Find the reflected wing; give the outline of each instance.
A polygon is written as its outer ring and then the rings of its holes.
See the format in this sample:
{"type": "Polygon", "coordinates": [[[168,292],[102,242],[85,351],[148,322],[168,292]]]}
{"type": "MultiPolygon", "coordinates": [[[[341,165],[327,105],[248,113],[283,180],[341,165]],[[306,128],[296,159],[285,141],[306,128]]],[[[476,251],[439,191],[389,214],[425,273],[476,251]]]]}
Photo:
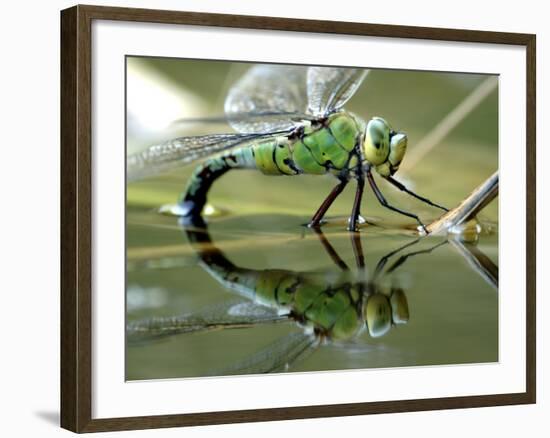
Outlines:
{"type": "Polygon", "coordinates": [[[213,154],[258,140],[286,133],[289,131],[275,131],[277,132],[237,134],[216,134],[176,138],[161,144],[152,146],[140,152],[127,157],[127,182],[140,179],[190,163],[213,154]]]}
{"type": "Polygon", "coordinates": [[[307,80],[308,112],[317,117],[323,117],[340,108],[351,98],[366,77],[368,70],[351,68],[323,67],[310,67],[307,72],[307,80]]]}
{"type": "Polygon", "coordinates": [[[306,114],[307,106],[306,79],[307,67],[303,66],[269,65],[260,64],[250,68],[230,89],[226,98],[224,107],[227,119],[233,128],[239,132],[245,133],[292,129],[298,125],[296,120],[311,118],[306,114]],[[242,116],[247,114],[255,116],[248,119],[242,116]],[[262,113],[268,117],[262,118],[262,113]]]}
{"type": "Polygon", "coordinates": [[[247,301],[237,301],[233,300],[215,306],[211,306],[193,313],[177,316],[153,318],[135,321],[128,324],[126,330],[128,342],[135,343],[149,341],[184,333],[189,333],[222,329],[239,328],[261,324],[290,321],[288,316],[278,314],[276,310],[247,301]]]}
{"type": "Polygon", "coordinates": [[[284,371],[313,352],[320,342],[313,336],[301,332],[299,333],[293,333],[275,341],[270,345],[242,361],[225,368],[210,371],[206,375],[214,376],[227,375],[268,373],[284,371]]]}

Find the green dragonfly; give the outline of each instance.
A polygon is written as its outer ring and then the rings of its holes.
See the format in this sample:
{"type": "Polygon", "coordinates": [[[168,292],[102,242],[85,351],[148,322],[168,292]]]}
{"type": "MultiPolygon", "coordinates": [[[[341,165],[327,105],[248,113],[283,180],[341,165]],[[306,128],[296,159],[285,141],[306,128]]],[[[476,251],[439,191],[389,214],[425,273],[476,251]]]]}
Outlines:
{"type": "Polygon", "coordinates": [[[207,229],[187,228],[186,233],[199,259],[199,263],[205,271],[227,290],[240,296],[238,301],[233,300],[185,315],[145,319],[130,322],[127,327],[127,338],[130,343],[141,344],[177,335],[216,330],[243,328],[276,323],[293,323],[302,328],[299,332],[288,335],[247,359],[227,369],[212,371],[208,374],[236,374],[273,372],[286,369],[297,361],[303,359],[324,344],[345,345],[352,343],[365,331],[373,338],[386,335],[392,327],[406,324],[409,319],[409,308],[405,292],[392,275],[410,257],[428,253],[445,244],[446,239],[426,249],[410,250],[420,239],[408,243],[380,258],[371,276],[367,274],[361,240],[358,234],[353,234],[351,240],[357,270],[351,270],[319,228],[315,231],[324,250],[337,267],[337,271],[306,272],[278,269],[253,269],[237,266],[213,242],[207,229]]]}
{"type": "Polygon", "coordinates": [[[192,175],[178,203],[178,213],[191,225],[200,218],[213,182],[231,169],[255,169],[266,175],[277,176],[317,175],[332,174],[338,182],[312,217],[308,225],[314,229],[320,226],[327,211],[351,180],[356,180],[357,186],[348,226],[349,231],[355,231],[364,220],[359,213],[366,179],[380,203],[386,208],[416,220],[420,231],[427,234],[426,228],[418,216],[390,204],[379,188],[373,176],[374,171],[398,189],[434,207],[447,211],[447,209],[412,191],[394,177],[405,155],[407,147],[407,135],[403,132],[395,131],[385,119],[376,116],[367,122],[343,108],[366,78],[368,70],[356,68],[274,65],[259,64],[252,67],[231,87],[225,101],[225,120],[238,132],[176,138],[150,147],[127,158],[127,172],[128,182],[203,159],[192,175]]]}

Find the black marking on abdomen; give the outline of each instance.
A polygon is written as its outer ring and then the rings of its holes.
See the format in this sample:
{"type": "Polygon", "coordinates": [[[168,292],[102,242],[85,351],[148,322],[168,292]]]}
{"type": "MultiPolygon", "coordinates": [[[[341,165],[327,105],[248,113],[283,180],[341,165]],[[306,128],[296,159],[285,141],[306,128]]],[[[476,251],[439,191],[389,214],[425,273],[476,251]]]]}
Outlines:
{"type": "Polygon", "coordinates": [[[238,163],[236,158],[235,156],[231,154],[232,155],[225,156],[224,158],[224,162],[225,160],[227,164],[227,160],[231,160],[234,164],[237,164],[238,163]]]}
{"type": "Polygon", "coordinates": [[[226,161],[226,157],[222,157],[220,158],[214,158],[204,163],[199,171],[191,176],[190,182],[193,184],[197,184],[197,187],[192,194],[190,193],[189,186],[179,203],[183,210],[183,217],[200,217],[203,208],[207,199],[207,194],[214,181],[232,168],[226,161]],[[211,165],[217,160],[221,160],[224,165],[223,167],[212,170],[211,165]]]}
{"type": "Polygon", "coordinates": [[[275,302],[278,303],[279,303],[279,289],[281,285],[286,279],[285,277],[282,277],[277,284],[275,288],[274,293],[275,302]]]}
{"type": "MultiPolygon", "coordinates": [[[[276,152],[277,146],[276,146],[272,148],[272,160],[275,165],[277,169],[281,174],[286,175],[286,172],[282,171],[277,162],[276,156],[276,152]]],[[[282,145],[278,145],[278,146],[283,147],[282,145]]]]}
{"type": "Polygon", "coordinates": [[[295,163],[292,159],[288,158],[283,159],[283,163],[293,170],[297,174],[302,174],[303,172],[303,170],[299,169],[295,164],[295,163]]]}

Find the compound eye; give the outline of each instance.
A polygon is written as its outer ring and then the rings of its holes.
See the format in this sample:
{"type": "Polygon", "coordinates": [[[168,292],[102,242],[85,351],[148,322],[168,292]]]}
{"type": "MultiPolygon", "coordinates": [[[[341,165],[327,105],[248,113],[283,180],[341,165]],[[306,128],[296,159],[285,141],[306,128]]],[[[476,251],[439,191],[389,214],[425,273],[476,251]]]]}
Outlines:
{"type": "Polygon", "coordinates": [[[380,118],[374,118],[369,121],[366,128],[364,146],[364,150],[365,158],[372,164],[376,166],[385,162],[388,156],[390,148],[389,145],[389,137],[390,129],[386,121],[380,118]]]}
{"type": "Polygon", "coordinates": [[[388,160],[391,165],[392,171],[393,175],[398,169],[403,159],[406,152],[407,146],[407,136],[403,133],[397,133],[391,137],[390,146],[390,152],[388,160]]]}
{"type": "Polygon", "coordinates": [[[392,322],[392,309],[389,301],[387,297],[380,293],[376,293],[368,298],[364,315],[365,320],[369,333],[373,338],[382,336],[390,330],[392,322]]]}

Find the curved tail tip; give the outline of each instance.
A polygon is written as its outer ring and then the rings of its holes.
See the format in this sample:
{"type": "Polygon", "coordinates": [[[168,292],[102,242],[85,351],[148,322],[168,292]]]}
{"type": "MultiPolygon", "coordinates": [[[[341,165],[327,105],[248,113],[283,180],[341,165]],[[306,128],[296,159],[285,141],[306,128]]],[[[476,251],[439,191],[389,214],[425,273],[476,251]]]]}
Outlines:
{"type": "Polygon", "coordinates": [[[178,219],[178,224],[182,227],[186,228],[193,227],[191,228],[205,229],[207,228],[207,224],[201,216],[197,216],[191,215],[189,216],[180,216],[178,219]]]}

